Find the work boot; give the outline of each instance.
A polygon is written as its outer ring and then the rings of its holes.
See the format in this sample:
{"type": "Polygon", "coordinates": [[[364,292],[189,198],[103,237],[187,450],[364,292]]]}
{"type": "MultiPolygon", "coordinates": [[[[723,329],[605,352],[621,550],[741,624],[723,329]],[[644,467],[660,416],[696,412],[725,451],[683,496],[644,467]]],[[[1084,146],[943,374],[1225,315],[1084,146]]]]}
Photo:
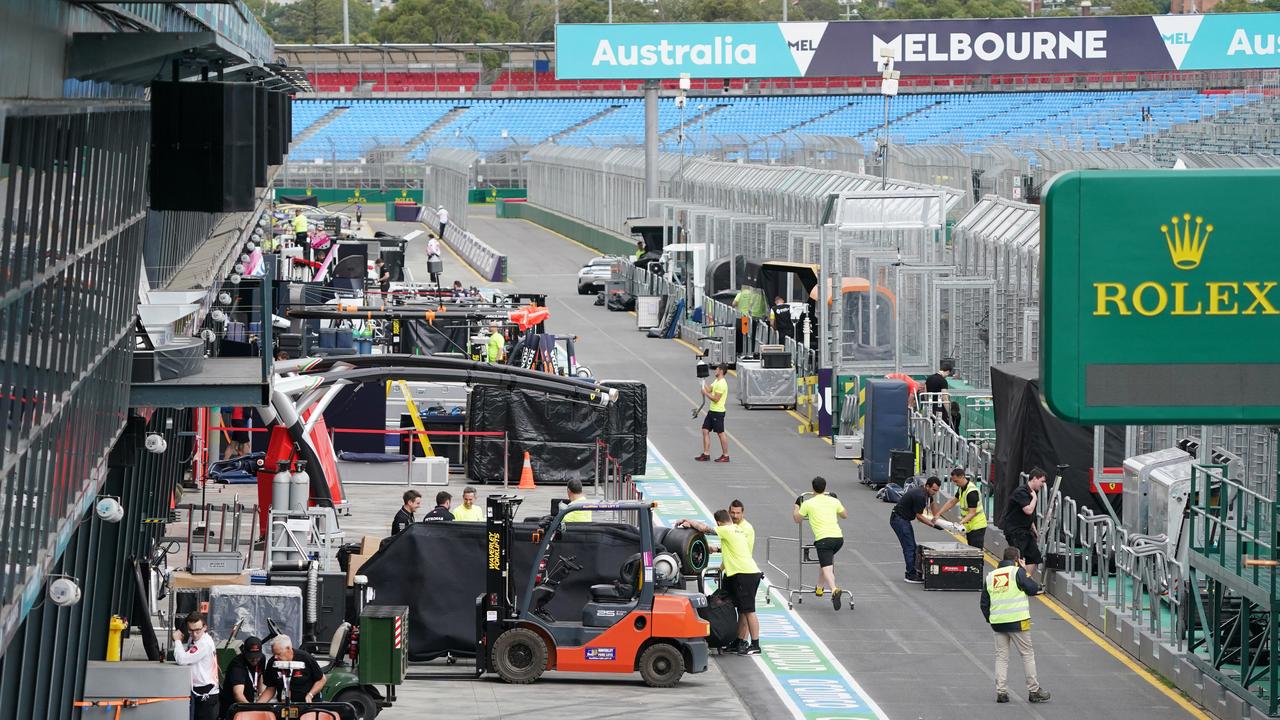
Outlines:
{"type": "Polygon", "coordinates": [[[710,460],[710,456],[706,452],[695,457],[695,461],[704,462],[710,460]]]}
{"type": "Polygon", "coordinates": [[[1029,693],[1028,700],[1031,703],[1039,703],[1048,702],[1050,699],[1050,693],[1041,688],[1029,693]]]}
{"type": "Polygon", "coordinates": [[[1009,703],[1010,701],[1009,696],[1007,692],[997,692],[996,703],[1009,703]]]}
{"type": "Polygon", "coordinates": [[[722,455],[716,459],[715,462],[720,463],[729,463],[730,459],[728,455],[722,455]]]}
{"type": "Polygon", "coordinates": [[[833,608],[837,611],[841,610],[841,605],[843,590],[837,587],[833,590],[832,599],[833,608]]]}
{"type": "Polygon", "coordinates": [[[758,640],[744,645],[740,651],[740,655],[759,655],[763,653],[758,640]]]}

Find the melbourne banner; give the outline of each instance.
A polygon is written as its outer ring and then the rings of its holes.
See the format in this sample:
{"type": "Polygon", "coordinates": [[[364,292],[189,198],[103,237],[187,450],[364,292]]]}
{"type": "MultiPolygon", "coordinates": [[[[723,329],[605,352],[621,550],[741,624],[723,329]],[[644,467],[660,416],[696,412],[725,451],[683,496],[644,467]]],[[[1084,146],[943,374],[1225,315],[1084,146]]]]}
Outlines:
{"type": "Polygon", "coordinates": [[[558,25],[556,35],[556,74],[560,79],[673,79],[685,74],[697,78],[876,76],[884,47],[893,50],[897,68],[905,75],[1145,71],[1280,68],[1280,13],[950,20],[766,23],[623,24],[558,25]]]}

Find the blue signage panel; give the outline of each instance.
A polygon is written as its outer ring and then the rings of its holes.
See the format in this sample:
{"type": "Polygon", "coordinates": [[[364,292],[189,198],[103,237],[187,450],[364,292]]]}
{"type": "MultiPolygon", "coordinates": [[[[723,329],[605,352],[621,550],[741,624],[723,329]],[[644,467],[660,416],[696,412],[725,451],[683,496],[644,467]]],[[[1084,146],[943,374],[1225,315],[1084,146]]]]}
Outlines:
{"type": "Polygon", "coordinates": [[[882,49],[890,48],[903,75],[1154,71],[1280,68],[1280,13],[1239,14],[1041,18],[772,23],[606,24],[556,26],[556,72],[560,79],[616,79],[711,78],[869,76],[878,74],[882,49]]]}

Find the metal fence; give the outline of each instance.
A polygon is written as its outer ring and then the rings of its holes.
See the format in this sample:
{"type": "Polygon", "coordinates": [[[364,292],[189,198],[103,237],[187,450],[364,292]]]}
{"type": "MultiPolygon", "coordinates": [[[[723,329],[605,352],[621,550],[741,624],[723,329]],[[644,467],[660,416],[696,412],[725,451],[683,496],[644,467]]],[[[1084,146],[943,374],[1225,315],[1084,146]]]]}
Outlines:
{"type": "Polygon", "coordinates": [[[480,158],[479,154],[472,151],[446,148],[438,148],[431,151],[426,162],[430,167],[430,180],[428,197],[424,201],[429,205],[445,208],[449,213],[449,223],[465,230],[467,226],[467,215],[469,199],[469,191],[472,186],[475,167],[480,158]]]}

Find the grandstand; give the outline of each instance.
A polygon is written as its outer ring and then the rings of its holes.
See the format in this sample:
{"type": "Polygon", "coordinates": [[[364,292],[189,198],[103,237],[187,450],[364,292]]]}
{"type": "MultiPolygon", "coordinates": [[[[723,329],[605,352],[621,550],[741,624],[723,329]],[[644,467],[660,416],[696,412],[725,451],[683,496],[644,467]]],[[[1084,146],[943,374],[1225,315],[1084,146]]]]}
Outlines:
{"type": "MultiPolygon", "coordinates": [[[[410,160],[421,160],[435,147],[467,148],[486,155],[552,141],[566,145],[604,147],[632,145],[642,142],[643,101],[637,97],[567,98],[298,100],[295,104],[293,135],[299,140],[290,156],[296,161],[355,160],[389,148],[410,160]]],[[[1260,92],[1207,93],[1188,90],[1139,90],[1002,93],[938,93],[902,94],[888,102],[889,136],[894,145],[947,144],[978,150],[994,144],[1029,151],[1034,148],[1117,149],[1178,126],[1183,136],[1201,131],[1185,129],[1210,118],[1230,118],[1248,136],[1259,113],[1269,113],[1274,126],[1275,104],[1260,92]]],[[[682,112],[671,97],[661,100],[659,122],[665,150],[679,151],[680,139],[677,132],[683,114],[689,151],[733,137],[736,145],[750,147],[746,159],[760,162],[778,159],[767,151],[769,142],[753,148],[754,141],[782,134],[854,138],[869,153],[883,130],[886,108],[882,97],[861,95],[823,95],[819,96],[693,96],[682,112]]],[[[1275,152],[1277,139],[1270,135],[1255,151],[1275,152]]]]}

